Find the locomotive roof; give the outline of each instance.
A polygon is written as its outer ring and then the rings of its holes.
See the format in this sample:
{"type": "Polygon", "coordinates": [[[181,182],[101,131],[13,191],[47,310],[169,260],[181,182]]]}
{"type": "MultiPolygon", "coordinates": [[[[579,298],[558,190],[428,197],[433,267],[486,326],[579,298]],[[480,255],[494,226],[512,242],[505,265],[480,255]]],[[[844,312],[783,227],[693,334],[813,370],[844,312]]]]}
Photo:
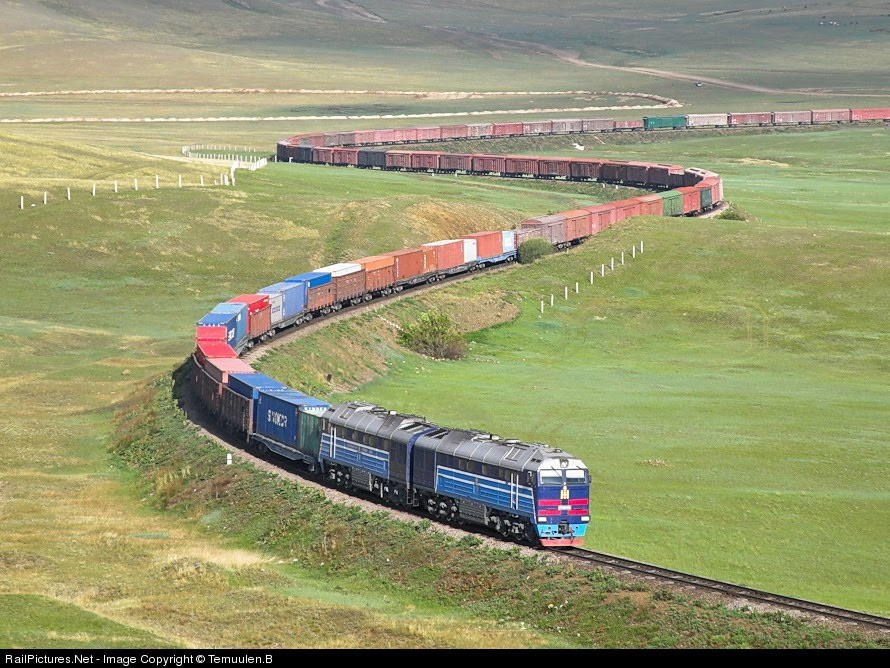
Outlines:
{"type": "Polygon", "coordinates": [[[368,433],[384,435],[388,438],[396,438],[401,432],[404,442],[414,434],[423,433],[416,441],[416,447],[428,449],[441,453],[516,470],[537,470],[541,468],[560,468],[559,460],[570,462],[572,467],[583,466],[576,458],[560,449],[536,442],[524,442],[517,439],[505,439],[492,434],[471,430],[453,429],[433,424],[420,416],[390,411],[372,404],[361,402],[350,402],[332,406],[324,416],[338,425],[368,433]]]}

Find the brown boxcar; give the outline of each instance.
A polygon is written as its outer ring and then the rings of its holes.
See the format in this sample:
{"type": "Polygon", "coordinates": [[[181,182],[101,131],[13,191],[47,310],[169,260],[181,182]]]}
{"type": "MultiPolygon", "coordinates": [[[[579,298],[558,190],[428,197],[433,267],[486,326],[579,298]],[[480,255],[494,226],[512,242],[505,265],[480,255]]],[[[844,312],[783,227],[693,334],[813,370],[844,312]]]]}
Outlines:
{"type": "Polygon", "coordinates": [[[463,235],[461,239],[474,239],[477,243],[477,258],[484,259],[498,256],[503,253],[503,236],[501,231],[494,231],[490,232],[481,232],[463,235]]]}
{"type": "Polygon", "coordinates": [[[384,255],[371,256],[355,260],[355,263],[361,265],[365,274],[365,291],[368,293],[385,289],[391,286],[395,283],[395,261],[393,257],[384,255]]]}
{"type": "Polygon", "coordinates": [[[659,195],[646,195],[638,198],[640,202],[640,215],[650,215],[659,216],[663,215],[663,198],[659,195]]]}
{"type": "Polygon", "coordinates": [[[626,169],[627,163],[623,161],[607,161],[602,163],[600,172],[602,180],[607,181],[623,181],[626,174],[626,169]]]}
{"type": "Polygon", "coordinates": [[[441,139],[459,139],[468,137],[468,129],[467,125],[450,125],[441,127],[441,139]]]}
{"type": "Polygon", "coordinates": [[[520,122],[506,122],[502,123],[492,123],[492,134],[495,136],[506,136],[521,135],[523,132],[523,124],[520,122]]]}
{"type": "Polygon", "coordinates": [[[822,123],[828,123],[851,122],[851,109],[826,109],[824,110],[812,110],[813,118],[812,120],[813,124],[822,123]]]}
{"type": "Polygon", "coordinates": [[[235,432],[246,435],[249,431],[252,424],[252,401],[226,387],[222,389],[220,405],[221,406],[220,415],[222,426],[235,432]]]}
{"type": "Polygon", "coordinates": [[[591,218],[591,212],[585,209],[566,211],[561,214],[564,217],[566,229],[566,240],[570,241],[580,239],[591,235],[592,231],[591,218]]]}
{"type": "Polygon", "coordinates": [[[193,385],[197,390],[198,397],[201,402],[212,415],[218,415],[221,410],[221,395],[222,385],[211,377],[202,367],[193,364],[193,385]]]}
{"type": "Polygon", "coordinates": [[[365,273],[361,265],[354,263],[336,263],[313,271],[330,274],[336,301],[341,302],[357,297],[365,293],[365,273]]]}
{"type": "Polygon", "coordinates": [[[772,122],[775,124],[786,124],[795,125],[812,123],[812,111],[807,110],[805,111],[776,111],[772,113],[772,122]]]}
{"type": "Polygon", "coordinates": [[[442,137],[442,131],[440,126],[425,126],[416,128],[416,141],[439,141],[442,137]]]}
{"type": "Polygon", "coordinates": [[[412,152],[403,150],[388,150],[385,155],[385,167],[391,169],[411,169],[411,158],[412,152]]]}
{"type": "Polygon", "coordinates": [[[333,147],[339,145],[340,133],[338,132],[328,132],[324,134],[324,147],[333,147]]]}
{"type": "Polygon", "coordinates": [[[350,146],[355,144],[356,132],[354,131],[342,131],[339,135],[338,145],[343,146],[350,146]]]}
{"type": "Polygon", "coordinates": [[[505,157],[505,173],[511,174],[538,175],[538,166],[537,159],[533,156],[524,156],[510,155],[505,157]]]}
{"type": "Polygon", "coordinates": [[[421,275],[427,272],[424,249],[419,248],[389,252],[384,254],[393,258],[394,262],[394,277],[396,281],[408,280],[421,275]]]}
{"type": "Polygon", "coordinates": [[[560,176],[569,177],[571,170],[571,160],[566,158],[542,157],[538,159],[538,172],[539,176],[554,177],[560,176]]]}
{"type": "Polygon", "coordinates": [[[580,119],[561,119],[561,120],[552,120],[552,134],[558,134],[579,133],[583,131],[583,121],[580,119]]]}
{"type": "Polygon", "coordinates": [[[523,123],[523,134],[529,135],[544,134],[550,134],[552,131],[552,121],[528,121],[523,123]]]}
{"type": "Polygon", "coordinates": [[[426,151],[411,151],[410,163],[411,169],[420,170],[437,170],[439,167],[440,152],[426,151]]]}
{"type": "Polygon", "coordinates": [[[611,131],[615,129],[615,121],[612,119],[582,119],[582,130],[585,132],[594,132],[611,131]]]}
{"type": "Polygon", "coordinates": [[[538,228],[542,230],[541,236],[555,245],[567,241],[565,218],[563,214],[553,214],[529,219],[522,221],[520,225],[521,229],[538,228]]]}
{"type": "Polygon", "coordinates": [[[630,120],[616,120],[614,126],[614,130],[640,130],[644,128],[644,121],[641,119],[634,119],[630,120]]]}
{"type": "Polygon", "coordinates": [[[768,125],[772,123],[772,116],[771,112],[734,112],[729,114],[729,126],[736,126],[753,125],[757,126],[764,125],[768,125]]]}
{"type": "Polygon", "coordinates": [[[383,130],[374,130],[374,143],[380,144],[383,143],[391,143],[394,141],[393,137],[394,129],[385,129],[383,130]]]}
{"type": "Polygon", "coordinates": [[[862,108],[858,109],[851,109],[851,121],[885,120],[890,120],[890,108],[862,108]]]}
{"type": "Polygon", "coordinates": [[[473,138],[493,136],[493,125],[490,123],[480,123],[478,124],[467,124],[467,137],[473,138]]]}
{"type": "Polygon", "coordinates": [[[312,311],[328,307],[332,305],[336,300],[336,294],[333,282],[329,282],[322,285],[314,287],[307,287],[307,293],[306,306],[307,310],[312,311]]]}
{"type": "Polygon", "coordinates": [[[391,131],[391,136],[390,141],[395,142],[409,142],[416,141],[417,137],[417,128],[396,128],[391,131]]]}
{"type": "Polygon", "coordinates": [[[356,148],[345,148],[339,147],[333,149],[332,156],[332,162],[336,165],[349,165],[356,166],[358,163],[358,153],[360,149],[356,148]]]}
{"type": "Polygon", "coordinates": [[[333,150],[332,148],[316,146],[312,150],[312,163],[331,164],[333,160],[333,150]]]}
{"type": "MultiPolygon", "coordinates": [[[[672,185],[671,175],[682,175],[683,167],[678,165],[654,164],[649,166],[648,179],[649,185],[668,187],[672,185]]],[[[683,185],[679,181],[676,185],[683,185]]]]}
{"type": "Polygon", "coordinates": [[[628,162],[625,168],[624,178],[622,180],[629,183],[640,184],[647,184],[650,165],[650,163],[636,162],[628,162]]]}
{"type": "Polygon", "coordinates": [[[442,153],[439,160],[439,169],[443,171],[472,171],[472,154],[442,153]]]}
{"type": "Polygon", "coordinates": [[[594,159],[573,159],[570,163],[570,177],[574,179],[589,179],[594,180],[599,179],[602,162],[594,159]]]}
{"type": "Polygon", "coordinates": [[[424,249],[433,252],[436,271],[443,271],[464,264],[464,244],[462,239],[455,240],[444,240],[421,245],[424,249]]]}
{"type": "Polygon", "coordinates": [[[545,238],[545,230],[544,226],[539,225],[518,230],[515,231],[515,243],[517,250],[526,241],[533,238],[545,238]]]}
{"type": "Polygon", "coordinates": [[[505,170],[505,156],[501,155],[473,154],[472,159],[472,171],[482,173],[503,173],[505,170]]]}
{"type": "Polygon", "coordinates": [[[613,203],[596,205],[584,208],[591,212],[591,224],[592,234],[595,234],[611,226],[616,221],[616,209],[613,203]]]}
{"type": "Polygon", "coordinates": [[[300,136],[299,143],[303,146],[323,146],[325,142],[325,135],[320,133],[310,134],[300,136]]]}
{"type": "Polygon", "coordinates": [[[355,132],[354,143],[357,145],[362,145],[371,144],[375,143],[375,130],[357,130],[355,132]]]}

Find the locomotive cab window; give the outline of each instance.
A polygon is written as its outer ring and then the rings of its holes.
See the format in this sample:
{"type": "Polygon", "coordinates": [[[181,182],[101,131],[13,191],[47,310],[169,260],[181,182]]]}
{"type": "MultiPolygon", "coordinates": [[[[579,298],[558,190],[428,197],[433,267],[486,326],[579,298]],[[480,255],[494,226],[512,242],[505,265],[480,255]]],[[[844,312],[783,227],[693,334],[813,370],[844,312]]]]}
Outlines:
{"type": "Polygon", "coordinates": [[[562,485],[563,483],[563,479],[562,472],[558,470],[540,470],[540,484],[547,485],[547,484],[562,485]]]}

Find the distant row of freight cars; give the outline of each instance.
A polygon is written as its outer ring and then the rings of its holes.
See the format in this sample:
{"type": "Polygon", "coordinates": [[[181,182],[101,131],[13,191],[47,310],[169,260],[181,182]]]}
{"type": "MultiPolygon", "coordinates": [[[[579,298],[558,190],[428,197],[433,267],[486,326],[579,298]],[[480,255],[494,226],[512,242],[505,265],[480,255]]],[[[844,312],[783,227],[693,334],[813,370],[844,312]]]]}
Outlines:
{"type": "MultiPolygon", "coordinates": [[[[640,215],[689,216],[712,208],[723,200],[723,180],[713,172],[676,165],[575,158],[465,154],[310,145],[297,136],[278,144],[278,159],[403,170],[464,171],[501,175],[594,180],[631,184],[659,192],[524,220],[515,229],[485,231],[318,268],[219,304],[197,322],[191,381],[195,394],[214,421],[252,447],[296,461],[346,490],[369,492],[387,504],[419,509],[442,521],[486,526],[508,538],[558,546],[579,545],[589,523],[589,472],[581,461],[562,450],[471,430],[442,427],[417,417],[358,402],[334,405],[299,392],[256,371],[238,357],[245,350],[282,331],[341,309],[451,276],[514,261],[523,243],[541,237],[558,249],[570,247],[624,219],[640,215]]],[[[398,137],[419,136],[420,128],[400,130],[398,137]]]]}
{"type": "Polygon", "coordinates": [[[641,119],[619,120],[606,118],[545,120],[464,124],[376,130],[362,130],[304,134],[290,139],[296,141],[294,145],[309,146],[362,146],[407,143],[422,143],[453,140],[549,135],[693,128],[813,125],[878,121],[890,122],[890,107],[884,108],[833,109],[811,110],[715,113],[660,116],[648,116],[641,119]]]}

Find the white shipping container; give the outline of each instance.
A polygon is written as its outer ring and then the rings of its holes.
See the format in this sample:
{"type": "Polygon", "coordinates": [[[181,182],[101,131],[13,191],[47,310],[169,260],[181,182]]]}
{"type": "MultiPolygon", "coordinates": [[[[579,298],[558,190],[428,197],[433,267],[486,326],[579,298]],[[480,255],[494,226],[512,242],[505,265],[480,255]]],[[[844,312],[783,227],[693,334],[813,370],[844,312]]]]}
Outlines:
{"type": "Polygon", "coordinates": [[[274,325],[280,322],[283,318],[283,295],[280,293],[273,293],[267,295],[269,299],[271,316],[271,324],[274,325]]]}
{"type": "Polygon", "coordinates": [[[507,230],[502,232],[502,249],[504,253],[510,252],[515,250],[515,230],[507,230]]]}
{"type": "Polygon", "coordinates": [[[686,116],[686,122],[688,127],[717,126],[728,126],[728,113],[710,113],[708,114],[690,114],[686,116]]]}
{"type": "Polygon", "coordinates": [[[464,263],[475,262],[478,258],[478,245],[476,239],[463,239],[464,263]]]}
{"type": "Polygon", "coordinates": [[[315,272],[324,273],[329,273],[334,278],[340,277],[361,271],[362,269],[361,265],[353,263],[338,263],[336,264],[314,270],[315,272]]]}

